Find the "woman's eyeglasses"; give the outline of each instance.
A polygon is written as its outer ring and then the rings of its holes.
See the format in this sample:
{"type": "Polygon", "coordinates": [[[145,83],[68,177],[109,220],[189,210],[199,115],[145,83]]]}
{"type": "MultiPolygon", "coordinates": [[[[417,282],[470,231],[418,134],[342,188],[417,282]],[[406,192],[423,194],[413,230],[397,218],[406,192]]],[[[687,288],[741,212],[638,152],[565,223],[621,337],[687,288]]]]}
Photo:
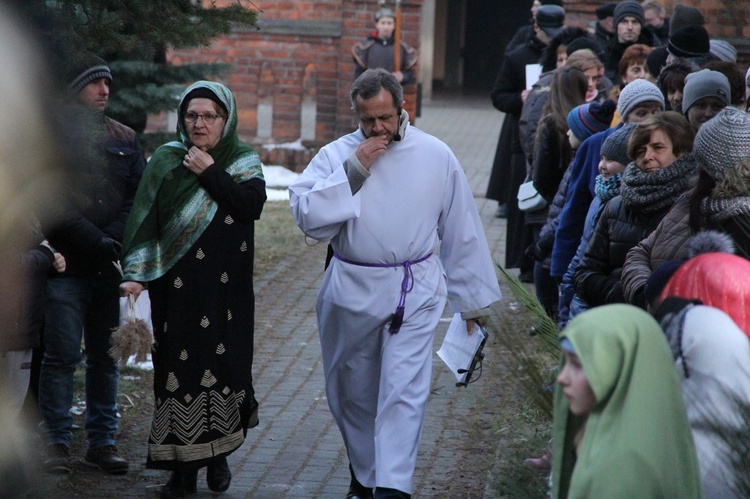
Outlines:
{"type": "Polygon", "coordinates": [[[187,112],[184,117],[185,122],[191,124],[196,122],[200,117],[206,125],[213,125],[217,118],[222,117],[221,115],[215,114],[199,114],[192,112],[187,112]]]}

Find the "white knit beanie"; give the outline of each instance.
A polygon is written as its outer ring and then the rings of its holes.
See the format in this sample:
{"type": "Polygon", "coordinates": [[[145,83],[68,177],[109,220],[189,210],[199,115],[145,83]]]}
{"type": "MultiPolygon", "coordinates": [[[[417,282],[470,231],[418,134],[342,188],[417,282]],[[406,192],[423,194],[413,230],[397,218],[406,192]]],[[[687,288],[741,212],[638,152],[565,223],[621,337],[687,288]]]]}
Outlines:
{"type": "Polygon", "coordinates": [[[750,157],[750,114],[730,106],[725,108],[721,112],[701,126],[696,135],[693,150],[694,156],[710,176],[718,183],[723,179],[725,173],[728,169],[735,168],[741,159],[750,157]]]}
{"type": "Polygon", "coordinates": [[[665,105],[664,96],[657,86],[644,79],[638,79],[629,83],[624,87],[619,96],[617,108],[623,122],[625,122],[631,111],[640,104],[647,102],[656,102],[660,104],[661,110],[664,110],[665,105]]]}

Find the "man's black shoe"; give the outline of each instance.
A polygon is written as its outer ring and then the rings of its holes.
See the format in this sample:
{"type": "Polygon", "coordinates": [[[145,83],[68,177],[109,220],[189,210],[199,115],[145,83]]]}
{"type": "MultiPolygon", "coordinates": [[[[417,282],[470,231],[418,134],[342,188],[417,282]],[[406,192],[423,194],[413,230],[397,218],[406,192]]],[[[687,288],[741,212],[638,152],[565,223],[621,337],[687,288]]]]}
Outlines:
{"type": "Polygon", "coordinates": [[[353,471],[351,464],[350,463],[349,468],[351,478],[350,485],[346,498],[347,499],[373,499],[373,494],[372,489],[366,487],[359,482],[356,478],[353,471]]]}
{"type": "Polygon", "coordinates": [[[45,471],[50,473],[61,474],[70,473],[72,464],[68,446],[63,444],[55,444],[48,447],[43,465],[45,471]]]}
{"type": "Polygon", "coordinates": [[[85,464],[92,467],[97,467],[106,472],[112,474],[123,474],[127,473],[130,464],[118,454],[117,448],[113,445],[93,449],[89,448],[84,459],[85,464]]]}

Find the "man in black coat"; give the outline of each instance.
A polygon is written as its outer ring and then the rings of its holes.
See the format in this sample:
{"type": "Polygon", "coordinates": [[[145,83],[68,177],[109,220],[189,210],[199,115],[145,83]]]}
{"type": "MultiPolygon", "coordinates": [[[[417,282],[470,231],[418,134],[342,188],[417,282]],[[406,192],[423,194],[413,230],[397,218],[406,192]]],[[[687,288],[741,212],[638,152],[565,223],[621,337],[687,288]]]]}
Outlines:
{"type": "Polygon", "coordinates": [[[112,74],[103,59],[91,55],[72,68],[68,89],[76,112],[69,115],[91,118],[85,122],[90,125],[71,148],[92,150],[76,167],[67,190],[57,207],[53,226],[44,231],[51,245],[65,257],[67,267],[64,273],[50,277],[47,284],[48,299],[45,311],[44,353],[39,384],[39,404],[49,444],[44,466],[48,472],[67,473],[71,470],[70,447],[72,419],[69,413],[73,400],[73,376],[81,357],[81,341],[83,335],[86,351],[86,408],[85,429],[89,445],[83,463],[113,474],[122,474],[128,471],[128,462],[119,455],[115,446],[115,434],[118,428],[117,403],[119,372],[108,352],[112,330],[119,325],[119,285],[121,277],[112,262],[118,260],[124,229],[145,164],[144,158],[134,131],[104,115],[112,74]]]}
{"type": "Polygon", "coordinates": [[[620,85],[619,62],[624,52],[629,46],[637,43],[653,47],[661,46],[659,39],[652,33],[644,28],[645,23],[644,10],[640,3],[630,0],[616,4],[613,16],[613,23],[615,30],[615,36],[610,40],[605,48],[606,57],[605,66],[605,75],[616,85],[620,85]]]}
{"type": "Polygon", "coordinates": [[[526,177],[526,162],[520,142],[518,131],[518,122],[525,99],[533,82],[526,82],[526,65],[539,63],[545,47],[564,26],[565,12],[562,7],[555,5],[544,5],[538,9],[534,26],[534,36],[524,45],[506,55],[495,82],[491,96],[494,107],[500,111],[506,113],[501,132],[486,197],[498,201],[500,207],[503,203],[507,203],[508,226],[506,244],[506,268],[521,268],[522,278],[527,279],[534,262],[523,254],[524,248],[530,244],[531,233],[525,229],[523,214],[517,207],[516,196],[519,187],[526,177]]]}

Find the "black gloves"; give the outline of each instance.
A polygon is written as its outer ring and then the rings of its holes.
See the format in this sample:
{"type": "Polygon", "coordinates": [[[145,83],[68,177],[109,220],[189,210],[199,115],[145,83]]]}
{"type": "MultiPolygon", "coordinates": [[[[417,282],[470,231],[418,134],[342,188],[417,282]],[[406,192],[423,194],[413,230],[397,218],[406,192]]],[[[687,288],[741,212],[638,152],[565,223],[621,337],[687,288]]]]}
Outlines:
{"type": "Polygon", "coordinates": [[[96,247],[96,251],[99,256],[106,260],[115,261],[119,260],[122,247],[121,243],[108,236],[104,236],[99,242],[96,247]]]}

